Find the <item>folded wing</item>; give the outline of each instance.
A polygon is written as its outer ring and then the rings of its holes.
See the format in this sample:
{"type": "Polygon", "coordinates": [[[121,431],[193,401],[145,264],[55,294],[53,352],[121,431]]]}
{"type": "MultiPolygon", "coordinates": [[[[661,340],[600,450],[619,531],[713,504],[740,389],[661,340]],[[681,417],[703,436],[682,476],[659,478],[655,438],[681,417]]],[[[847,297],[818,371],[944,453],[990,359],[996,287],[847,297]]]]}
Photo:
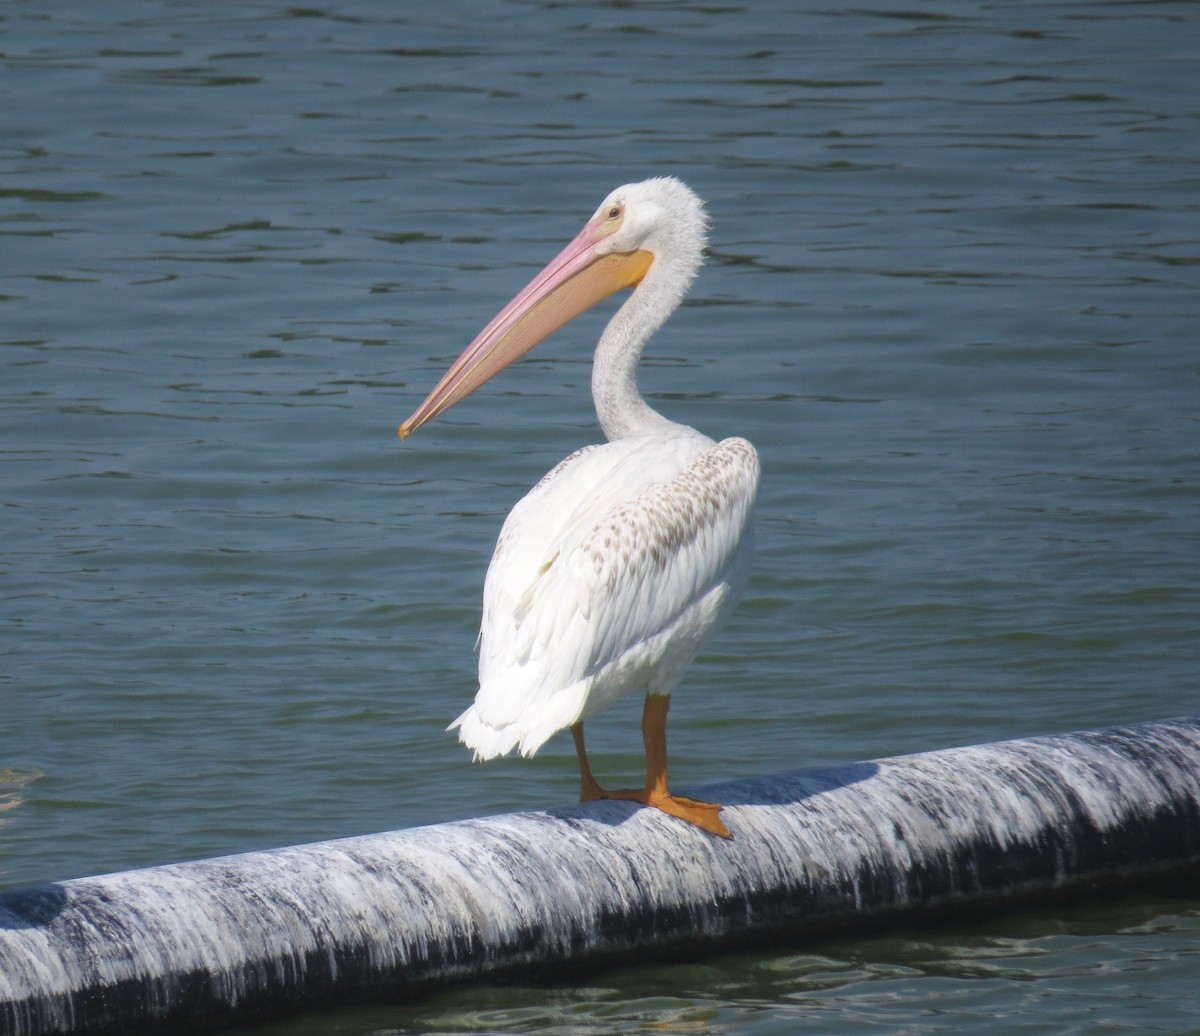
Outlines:
{"type": "Polygon", "coordinates": [[[517,748],[530,755],[551,735],[633,691],[669,693],[742,590],[753,549],[751,519],[759,472],[758,458],[751,444],[736,437],[717,443],[687,429],[677,435],[622,439],[577,451],[553,470],[514,508],[503,526],[486,580],[480,646],[480,689],[473,705],[456,720],[461,739],[483,760],[517,748]]]}

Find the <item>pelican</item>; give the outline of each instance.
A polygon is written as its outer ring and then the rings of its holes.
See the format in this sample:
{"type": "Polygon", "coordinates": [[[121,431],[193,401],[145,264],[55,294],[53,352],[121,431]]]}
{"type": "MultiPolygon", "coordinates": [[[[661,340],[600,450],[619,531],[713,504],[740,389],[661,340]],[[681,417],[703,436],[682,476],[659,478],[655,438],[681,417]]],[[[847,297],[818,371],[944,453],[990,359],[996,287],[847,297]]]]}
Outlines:
{"type": "Polygon", "coordinates": [[[479,689],[473,704],[450,725],[479,762],[517,750],[529,757],[556,732],[570,727],[578,755],[582,802],[608,798],[640,802],[726,838],[732,837],[719,815],[720,805],[673,796],[668,789],[665,730],[670,697],[688,666],[731,609],[747,579],[753,547],[752,514],[759,475],[757,452],[744,438],[711,439],[654,411],[637,390],[636,371],[644,346],[681,302],[701,265],[707,222],[700,199],[677,178],[654,178],[613,190],[574,239],[481,331],[399,431],[401,439],[464,398],[583,311],[619,290],[634,289],[605,327],[594,354],[591,395],[607,442],[578,449],[555,467],[514,507],[504,523],[485,579],[479,651],[479,689]],[[642,789],[604,790],[587,763],[583,721],[636,690],[645,694],[642,724],[647,776],[642,789]]]}

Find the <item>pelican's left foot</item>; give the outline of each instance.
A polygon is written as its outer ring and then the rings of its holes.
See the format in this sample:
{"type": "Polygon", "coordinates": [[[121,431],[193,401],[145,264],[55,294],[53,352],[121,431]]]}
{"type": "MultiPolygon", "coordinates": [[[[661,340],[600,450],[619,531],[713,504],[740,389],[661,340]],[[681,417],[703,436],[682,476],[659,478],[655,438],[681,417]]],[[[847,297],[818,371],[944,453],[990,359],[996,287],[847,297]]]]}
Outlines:
{"type": "Polygon", "coordinates": [[[720,804],[702,802],[652,789],[627,789],[605,790],[593,781],[590,786],[585,786],[581,794],[581,802],[604,800],[630,801],[654,808],[692,824],[710,833],[731,840],[732,835],[719,817],[720,804]]]}
{"type": "Polygon", "coordinates": [[[732,835],[719,817],[720,804],[702,802],[664,793],[657,795],[652,793],[643,800],[646,804],[694,825],[712,834],[728,839],[732,839],[732,835]]]}

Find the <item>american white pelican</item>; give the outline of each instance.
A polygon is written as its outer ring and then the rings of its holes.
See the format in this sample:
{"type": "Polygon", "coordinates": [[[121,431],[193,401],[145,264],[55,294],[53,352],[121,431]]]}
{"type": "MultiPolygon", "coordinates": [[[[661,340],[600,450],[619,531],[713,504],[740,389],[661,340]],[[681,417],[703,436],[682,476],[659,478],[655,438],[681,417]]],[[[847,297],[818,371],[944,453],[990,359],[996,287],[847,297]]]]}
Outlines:
{"type": "Polygon", "coordinates": [[[608,443],[581,448],[556,466],[513,508],[502,528],[484,583],[478,690],[474,703],[450,726],[481,761],[518,749],[527,757],[563,727],[572,730],[581,772],[581,801],[614,798],[641,802],[728,838],[718,805],[671,796],[667,786],[665,725],[670,698],[684,671],[731,609],[747,577],[753,547],[752,514],[759,474],[758,456],[749,442],[735,437],[716,443],[693,429],[669,420],[651,408],[636,389],[636,369],[645,343],[678,306],[700,267],[707,225],[701,201],[675,178],[656,178],[618,188],[607,197],[574,240],[482,330],[399,431],[402,439],[457,402],[590,306],[621,289],[635,288],[607,325],[596,348],[592,377],[593,402],[608,443]],[[632,691],[646,692],[642,726],[648,766],[644,789],[606,792],[594,779],[585,754],[583,721],[632,691]]]}

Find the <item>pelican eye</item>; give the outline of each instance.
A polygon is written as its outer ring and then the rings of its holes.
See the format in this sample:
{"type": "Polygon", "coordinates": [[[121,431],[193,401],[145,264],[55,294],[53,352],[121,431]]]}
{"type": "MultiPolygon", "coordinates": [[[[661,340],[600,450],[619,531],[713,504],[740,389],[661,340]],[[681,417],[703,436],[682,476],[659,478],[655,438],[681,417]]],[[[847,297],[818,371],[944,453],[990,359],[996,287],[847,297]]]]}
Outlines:
{"type": "Polygon", "coordinates": [[[624,205],[620,203],[614,203],[606,209],[602,208],[594,218],[598,232],[603,236],[608,236],[616,233],[622,225],[624,213],[624,205]]]}

